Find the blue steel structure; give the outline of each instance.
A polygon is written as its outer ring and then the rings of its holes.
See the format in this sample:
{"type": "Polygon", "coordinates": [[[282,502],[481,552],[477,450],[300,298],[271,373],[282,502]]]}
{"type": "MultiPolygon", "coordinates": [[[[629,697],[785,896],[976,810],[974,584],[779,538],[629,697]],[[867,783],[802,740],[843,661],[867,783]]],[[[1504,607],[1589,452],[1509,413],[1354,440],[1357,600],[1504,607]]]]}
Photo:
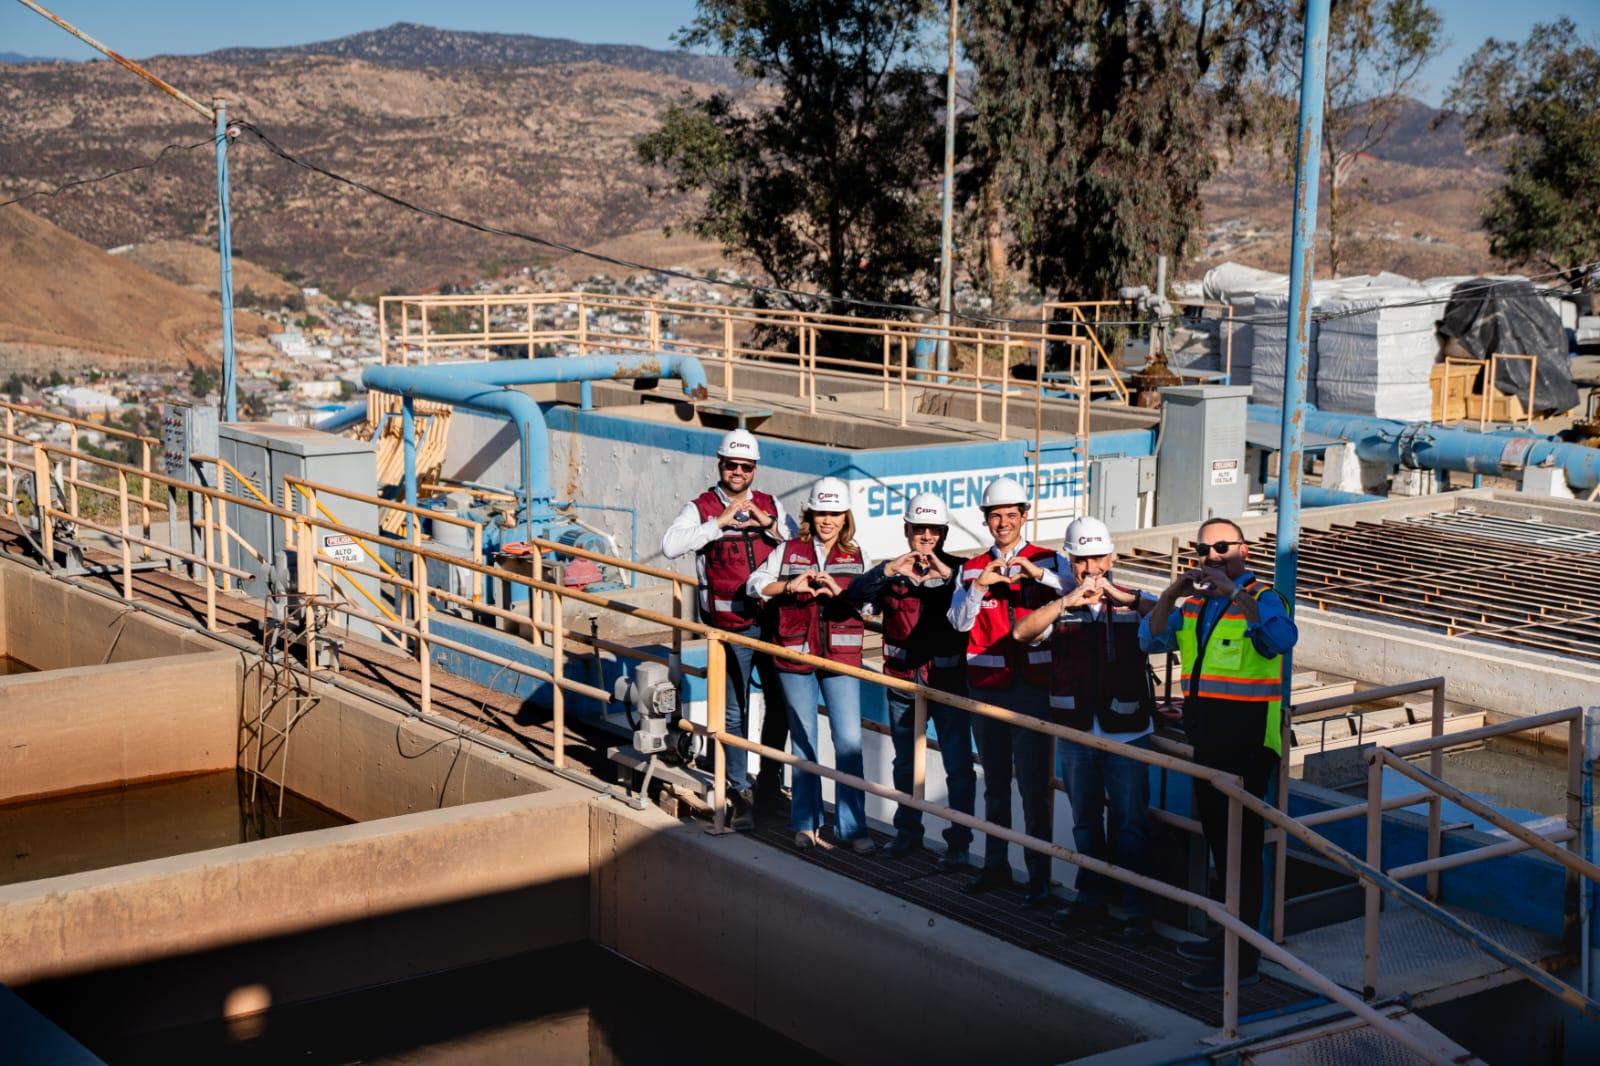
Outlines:
{"type": "Polygon", "coordinates": [[[235,344],[234,324],[230,194],[228,170],[228,132],[225,103],[217,99],[214,103],[215,123],[215,148],[218,206],[218,236],[220,267],[220,295],[223,331],[223,358],[221,392],[224,422],[237,422],[235,344]]]}
{"type": "Polygon", "coordinates": [[[416,504],[416,450],[413,400],[419,397],[510,421],[518,429],[521,482],[517,492],[519,517],[531,539],[555,520],[554,491],[550,481],[548,429],[544,411],[533,398],[509,386],[613,379],[678,378],[688,396],[702,400],[708,395],[706,375],[698,359],[661,354],[649,356],[588,356],[559,359],[515,360],[411,366],[372,366],[363,371],[362,382],[368,389],[402,396],[406,503],[416,504]]]}

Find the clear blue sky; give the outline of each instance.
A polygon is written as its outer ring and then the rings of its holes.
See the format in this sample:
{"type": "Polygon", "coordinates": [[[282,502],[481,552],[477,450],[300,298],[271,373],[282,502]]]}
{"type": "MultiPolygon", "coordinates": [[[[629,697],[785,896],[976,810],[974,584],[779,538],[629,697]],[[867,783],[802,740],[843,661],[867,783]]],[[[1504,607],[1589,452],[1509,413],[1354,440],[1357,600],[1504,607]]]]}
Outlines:
{"type": "MultiPolygon", "coordinates": [[[[165,53],[198,53],[231,46],[279,46],[325,40],[406,20],[460,30],[524,33],[599,43],[625,43],[668,49],[672,33],[688,21],[694,9],[693,0],[481,0],[451,5],[393,0],[275,0],[262,4],[234,4],[213,0],[40,0],[44,5],[117,50],[136,57],[165,53]]],[[[1551,21],[1564,14],[1593,26],[1594,0],[1433,0],[1445,19],[1449,48],[1428,68],[1420,96],[1437,105],[1462,61],[1488,36],[1524,40],[1533,24],[1551,21]]],[[[14,0],[0,0],[0,51],[40,57],[89,58],[93,52],[14,0]]]]}

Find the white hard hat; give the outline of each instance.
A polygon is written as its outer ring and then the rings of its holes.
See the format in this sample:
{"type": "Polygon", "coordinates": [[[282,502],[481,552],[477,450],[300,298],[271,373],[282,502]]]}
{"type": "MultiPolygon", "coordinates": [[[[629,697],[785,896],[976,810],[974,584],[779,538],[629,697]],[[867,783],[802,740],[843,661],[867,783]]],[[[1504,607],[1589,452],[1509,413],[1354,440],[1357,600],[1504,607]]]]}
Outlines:
{"type": "Polygon", "coordinates": [[[904,517],[907,524],[916,525],[925,525],[948,526],[949,522],[946,505],[943,499],[935,493],[923,492],[913,496],[907,504],[904,517]]]}
{"type": "Polygon", "coordinates": [[[805,505],[806,509],[817,512],[834,513],[848,511],[850,506],[849,489],[845,482],[837,478],[825,477],[814,482],[805,505]]]}
{"type": "Polygon", "coordinates": [[[1090,557],[1110,554],[1115,551],[1110,532],[1104,522],[1099,519],[1087,516],[1078,518],[1071,522],[1066,531],[1064,545],[1068,555],[1080,557],[1090,557]]]}
{"type": "Polygon", "coordinates": [[[725,435],[719,445],[716,453],[718,457],[740,459],[755,462],[760,462],[760,451],[757,438],[747,430],[735,429],[725,435]]]}
{"type": "Polygon", "coordinates": [[[980,509],[986,510],[993,507],[1012,505],[1028,506],[1029,498],[1022,486],[1016,479],[1008,476],[1001,476],[990,482],[984,489],[980,509]]]}

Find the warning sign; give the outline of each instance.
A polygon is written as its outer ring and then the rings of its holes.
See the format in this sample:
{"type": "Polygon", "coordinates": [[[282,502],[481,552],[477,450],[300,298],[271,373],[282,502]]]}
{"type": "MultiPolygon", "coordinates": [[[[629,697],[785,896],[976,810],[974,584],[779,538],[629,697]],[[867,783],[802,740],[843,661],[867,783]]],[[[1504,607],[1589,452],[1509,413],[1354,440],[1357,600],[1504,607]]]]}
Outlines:
{"type": "Polygon", "coordinates": [[[1238,471],[1239,463],[1236,459],[1226,461],[1215,461],[1211,464],[1210,479],[1210,484],[1214,486],[1238,484],[1238,471]]]}
{"type": "Polygon", "coordinates": [[[328,534],[323,538],[323,554],[334,562],[342,564],[355,564],[360,562],[362,555],[361,548],[350,535],[328,534]]]}

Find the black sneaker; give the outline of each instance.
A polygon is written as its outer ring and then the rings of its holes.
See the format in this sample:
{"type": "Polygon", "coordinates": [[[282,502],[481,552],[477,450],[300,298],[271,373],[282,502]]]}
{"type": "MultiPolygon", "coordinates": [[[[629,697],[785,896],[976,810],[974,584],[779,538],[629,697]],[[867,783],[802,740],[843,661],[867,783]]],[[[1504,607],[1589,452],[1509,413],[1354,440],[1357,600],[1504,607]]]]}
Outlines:
{"type": "Polygon", "coordinates": [[[879,854],[887,858],[902,858],[923,849],[924,845],[922,838],[908,836],[896,835],[879,848],[879,854]]]}
{"type": "MultiPolygon", "coordinates": [[[[1188,990],[1198,992],[1220,992],[1224,990],[1224,966],[1220,959],[1209,964],[1199,972],[1182,980],[1182,987],[1188,990]]],[[[1257,964],[1254,960],[1247,960],[1241,957],[1238,984],[1241,989],[1258,983],[1260,979],[1257,964]]]]}
{"type": "Polygon", "coordinates": [[[942,872],[952,872],[964,870],[970,865],[970,849],[964,848],[950,848],[936,861],[936,868],[942,872]]]}
{"type": "Polygon", "coordinates": [[[1106,922],[1108,917],[1104,904],[1082,903],[1070,903],[1056,911],[1049,920],[1051,927],[1060,930],[1071,930],[1082,929],[1100,925],[1106,922]]]}
{"type": "Polygon", "coordinates": [[[1117,939],[1124,944],[1133,945],[1140,945],[1149,943],[1154,937],[1152,921],[1150,918],[1130,918],[1123,922],[1117,932],[1117,939]]]}
{"type": "Polygon", "coordinates": [[[1051,891],[1048,883],[1040,884],[1030,884],[1024,889],[1023,904],[1029,908],[1039,908],[1048,905],[1056,900],[1051,891]]]}
{"type": "Polygon", "coordinates": [[[1015,882],[1009,870],[1002,867],[986,867],[962,887],[963,893],[971,895],[978,895],[995,889],[1015,887],[1015,882]]]}

